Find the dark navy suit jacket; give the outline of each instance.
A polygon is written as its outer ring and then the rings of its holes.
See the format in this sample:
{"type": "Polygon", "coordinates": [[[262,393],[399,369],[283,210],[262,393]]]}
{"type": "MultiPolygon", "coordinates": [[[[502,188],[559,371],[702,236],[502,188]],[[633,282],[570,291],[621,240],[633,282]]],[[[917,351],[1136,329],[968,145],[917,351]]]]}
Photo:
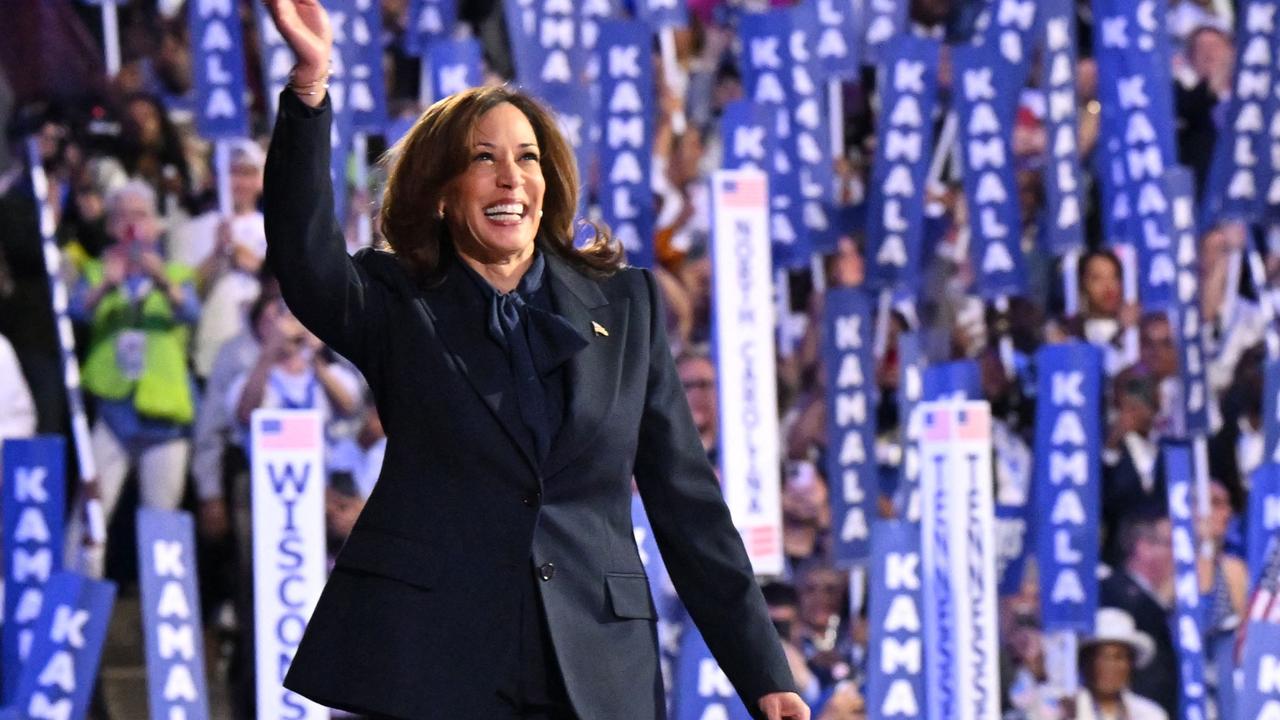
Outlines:
{"type": "Polygon", "coordinates": [[[518,635],[519,583],[527,583],[533,561],[556,654],[573,707],[582,720],[651,720],[664,716],[653,603],[630,523],[633,475],[673,582],[712,651],[754,715],[758,697],[795,686],[744,549],[697,434],[668,346],[656,280],[646,271],[626,268],[604,279],[590,279],[547,250],[548,272],[558,311],[591,342],[567,364],[568,404],[565,420],[544,462],[536,462],[520,420],[506,356],[486,335],[483,302],[455,262],[437,283],[418,287],[392,254],[365,250],[349,258],[333,218],[329,163],[329,101],[312,110],[285,90],[267,161],[265,198],[269,264],[279,278],[286,302],[304,324],[363,371],[373,391],[388,438],[383,470],[316,607],[285,681],[287,687],[327,705],[406,718],[485,719],[508,714],[498,695],[501,667],[518,635]]]}

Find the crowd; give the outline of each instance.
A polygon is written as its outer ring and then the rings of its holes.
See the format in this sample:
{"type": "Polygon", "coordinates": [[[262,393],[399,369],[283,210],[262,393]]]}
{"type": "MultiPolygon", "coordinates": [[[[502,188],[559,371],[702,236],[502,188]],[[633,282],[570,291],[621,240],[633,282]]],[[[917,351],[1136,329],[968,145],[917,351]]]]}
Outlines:
{"type": "MultiPolygon", "coordinates": [[[[211,145],[192,128],[192,60],[182,1],[122,5],[123,68],[114,78],[86,79],[21,95],[8,118],[8,167],[0,167],[0,438],[70,431],[67,398],[38,219],[52,211],[91,422],[92,449],[106,511],[114,514],[129,478],[135,478],[141,505],[196,510],[208,631],[243,638],[252,619],[249,477],[245,446],[249,416],[257,408],[315,408],[325,417],[329,477],[325,515],[335,553],[377,479],[385,437],[363,378],[296,321],[263,266],[266,243],[259,205],[268,128],[251,3],[241,4],[256,136],[232,144],[230,216],[218,211],[211,145]],[[30,137],[51,185],[47,207],[36,207],[25,160],[30,137]]],[[[1067,314],[1060,268],[1033,244],[1042,214],[1046,100],[1033,77],[1022,97],[1013,138],[1033,289],[1002,314],[972,295],[973,268],[964,251],[965,201],[959,182],[945,180],[927,196],[931,240],[916,312],[894,313],[877,369],[876,452],[882,466],[881,515],[891,516],[900,460],[898,331],[920,330],[929,362],[973,359],[996,421],[994,472],[997,488],[1030,488],[1035,386],[1031,357],[1042,344],[1077,337],[1104,350],[1106,374],[1101,533],[1104,565],[1095,633],[1080,641],[1080,695],[1063,704],[1048,696],[1037,577],[1031,562],[1018,593],[1001,599],[1002,699],[1007,717],[1162,718],[1178,716],[1179,674],[1170,625],[1174,594],[1170,527],[1159,441],[1178,432],[1181,397],[1174,329],[1166,316],[1125,301],[1123,263],[1109,247],[1092,197],[1087,251],[1077,263],[1075,312],[1067,314]],[[1011,365],[998,349],[1001,338],[1012,338],[1011,365]]],[[[804,696],[823,720],[865,718],[866,617],[850,612],[848,571],[833,561],[826,464],[825,400],[819,343],[824,288],[859,286],[865,276],[861,228],[852,224],[812,273],[792,274],[785,322],[796,340],[778,356],[778,396],[784,464],[780,471],[787,570],[764,590],[804,696]]],[[[1263,462],[1263,370],[1280,247],[1271,229],[1224,223],[1199,238],[1199,301],[1209,353],[1211,512],[1196,525],[1214,551],[1199,558],[1210,685],[1222,687],[1249,591],[1241,523],[1251,472],[1263,462]],[[1267,282],[1261,286],[1239,271],[1242,250],[1263,249],[1267,282]]],[[[677,57],[688,78],[688,94],[662,93],[654,147],[655,256],[678,368],[704,447],[714,461],[718,445],[717,376],[710,350],[709,172],[720,164],[719,112],[744,92],[734,50],[733,11],[718,0],[690,0],[690,29],[677,33],[677,57]],[[690,120],[683,134],[671,128],[676,110],[690,120]]],[[[1230,99],[1235,55],[1230,7],[1208,0],[1173,0],[1165,21],[1172,41],[1179,158],[1203,182],[1230,99]]],[[[845,156],[835,163],[843,202],[854,206],[866,199],[876,140],[875,74],[845,85],[845,156]]],[[[417,61],[401,50],[408,0],[382,0],[387,93],[393,115],[417,113],[417,61]]],[[[1077,80],[1082,167],[1091,174],[1101,122],[1089,3],[1080,2],[1077,80]]],[[[513,74],[499,2],[459,2],[460,17],[483,43],[487,75],[495,83],[513,74]]],[[[974,4],[958,0],[910,0],[910,33],[953,40],[974,4]]],[[[250,717],[252,652],[234,641],[233,680],[238,716],[250,717]]],[[[358,246],[355,217],[378,198],[376,169],[371,188],[353,191],[348,245],[358,246]]],[[[98,26],[95,8],[67,9],[91,33],[98,26]]],[[[15,89],[23,68],[10,53],[1,69],[15,89]]],[[[375,140],[365,161],[375,162],[382,148],[375,140]]],[[[943,53],[943,92],[950,81],[943,53]]]]}

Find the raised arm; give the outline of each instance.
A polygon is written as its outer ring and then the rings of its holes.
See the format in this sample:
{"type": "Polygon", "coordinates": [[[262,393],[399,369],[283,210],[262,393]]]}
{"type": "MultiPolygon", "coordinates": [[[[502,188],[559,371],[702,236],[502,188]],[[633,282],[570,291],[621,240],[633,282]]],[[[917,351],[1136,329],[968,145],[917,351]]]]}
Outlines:
{"type": "Polygon", "coordinates": [[[679,595],[718,662],[754,717],[772,720],[808,720],[809,714],[798,695],[780,642],[742,542],[721,494],[721,489],[699,439],[667,341],[658,289],[651,273],[645,272],[651,305],[649,375],[634,473],[662,557],[679,595]]]}
{"type": "Polygon", "coordinates": [[[348,255],[342,232],[334,216],[333,187],[329,173],[332,112],[324,87],[332,41],[327,14],[316,0],[266,0],[279,31],[299,57],[291,84],[281,93],[280,106],[266,162],[263,199],[266,236],[268,243],[266,260],[279,281],[285,302],[302,323],[330,346],[364,370],[376,345],[373,341],[385,315],[385,289],[376,284],[348,255]]]}

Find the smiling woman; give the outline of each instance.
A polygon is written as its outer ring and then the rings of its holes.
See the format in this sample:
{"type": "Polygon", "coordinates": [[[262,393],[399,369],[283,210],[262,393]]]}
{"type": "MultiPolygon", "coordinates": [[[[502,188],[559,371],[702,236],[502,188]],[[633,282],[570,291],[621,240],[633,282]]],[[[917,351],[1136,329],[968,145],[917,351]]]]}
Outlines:
{"type": "Polygon", "coordinates": [[[286,302],[305,326],[358,367],[370,384],[388,441],[381,473],[337,560],[283,681],[290,692],[377,718],[521,720],[657,720],[665,716],[653,601],[630,521],[634,479],[674,586],[722,668],[758,720],[808,720],[749,561],[699,437],[670,349],[656,279],[650,271],[622,266],[622,251],[602,227],[584,249],[573,247],[579,184],[571,149],[547,111],[516,89],[490,87],[467,90],[432,105],[390,153],[381,229],[395,253],[366,249],[349,257],[333,212],[329,141],[333,113],[323,88],[331,43],[327,14],[317,0],[266,0],[278,28],[300,59],[282,98],[266,166],[264,201],[269,262],[286,302]]]}
{"type": "Polygon", "coordinates": [[[452,250],[479,272],[503,292],[510,290],[530,264],[535,241],[579,269],[596,276],[614,273],[622,263],[622,249],[598,226],[594,242],[578,250],[573,245],[579,178],[572,152],[549,113],[529,96],[507,87],[481,87],[456,94],[431,106],[386,156],[389,172],[381,210],[382,231],[392,248],[419,281],[429,281],[438,276],[442,254],[452,250]]]}

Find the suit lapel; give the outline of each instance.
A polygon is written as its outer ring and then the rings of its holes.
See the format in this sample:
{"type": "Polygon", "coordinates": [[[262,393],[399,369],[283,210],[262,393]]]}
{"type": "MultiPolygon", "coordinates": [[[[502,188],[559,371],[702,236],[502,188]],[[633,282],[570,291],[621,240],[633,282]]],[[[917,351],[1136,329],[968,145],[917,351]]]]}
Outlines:
{"type": "Polygon", "coordinates": [[[424,308],[439,328],[438,337],[453,362],[519,449],[526,462],[536,471],[537,467],[529,434],[520,417],[509,361],[503,349],[488,336],[485,327],[486,308],[483,297],[456,259],[451,262],[444,278],[439,284],[424,291],[420,298],[424,308]]]}
{"type": "Polygon", "coordinates": [[[553,252],[545,252],[545,256],[558,312],[588,340],[588,345],[570,359],[567,369],[568,407],[564,423],[553,441],[543,469],[543,477],[550,477],[575,459],[592,441],[600,431],[616,400],[622,368],[622,352],[626,338],[628,301],[624,299],[610,303],[597,283],[579,273],[553,252]]]}

